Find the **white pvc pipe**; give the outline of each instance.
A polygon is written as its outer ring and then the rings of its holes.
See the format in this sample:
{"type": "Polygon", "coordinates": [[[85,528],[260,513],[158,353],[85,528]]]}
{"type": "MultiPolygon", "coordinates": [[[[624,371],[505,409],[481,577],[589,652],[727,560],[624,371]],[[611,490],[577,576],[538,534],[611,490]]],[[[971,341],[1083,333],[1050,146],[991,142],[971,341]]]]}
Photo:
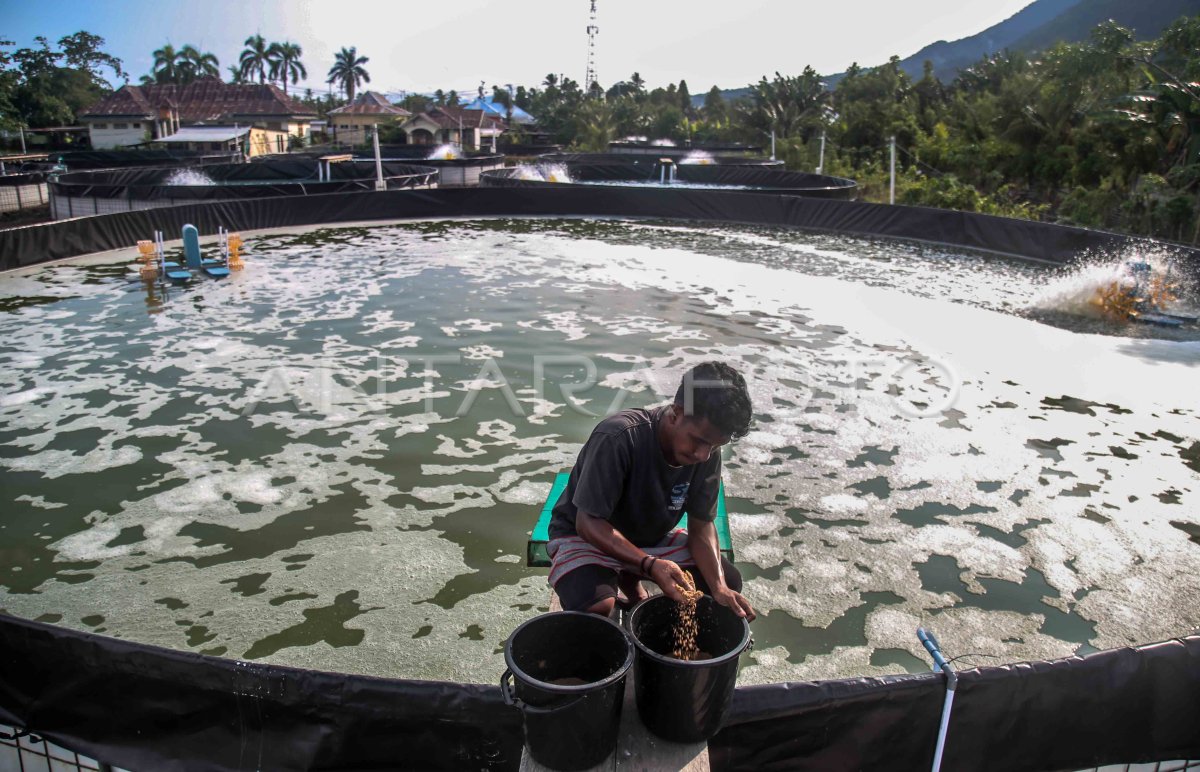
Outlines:
{"type": "Polygon", "coordinates": [[[378,125],[374,124],[374,150],[376,173],[376,181],[375,186],[376,190],[384,190],[386,186],[383,179],[382,165],[380,151],[378,125]]]}
{"type": "Polygon", "coordinates": [[[895,170],[896,158],[896,151],[895,138],[894,135],[890,138],[890,190],[889,203],[895,205],[895,188],[896,174],[895,170]]]}
{"type": "Polygon", "coordinates": [[[947,689],[940,722],[935,755],[932,767],[932,772],[939,772],[943,756],[944,747],[955,693],[954,689],[947,689]]]}

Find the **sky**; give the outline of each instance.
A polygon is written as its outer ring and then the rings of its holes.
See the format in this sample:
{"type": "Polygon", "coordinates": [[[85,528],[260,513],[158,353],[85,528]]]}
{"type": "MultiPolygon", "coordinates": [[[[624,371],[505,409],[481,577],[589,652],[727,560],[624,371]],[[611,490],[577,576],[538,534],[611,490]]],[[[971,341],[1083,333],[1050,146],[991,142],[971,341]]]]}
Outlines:
{"type": "MultiPolygon", "coordinates": [[[[584,81],[590,0],[457,0],[447,3],[359,0],[340,2],[301,0],[89,0],[0,0],[0,37],[28,47],[39,34],[53,41],[82,29],[104,37],[107,51],[122,59],[133,81],[150,72],[153,50],[170,41],[177,48],[189,43],[219,57],[223,75],[235,63],[247,37],[260,32],[268,41],[291,41],[302,45],[308,85],[321,94],[336,50],[352,46],[369,59],[370,89],[387,92],[475,91],[480,83],[537,86],[549,72],[584,81]]],[[[866,67],[885,62],[893,53],[905,58],[931,42],[967,37],[1011,16],[1032,0],[930,0],[882,1],[740,0],[730,3],[672,0],[597,0],[596,69],[605,88],[637,71],[651,88],[686,79],[691,93],[702,93],[711,87],[738,88],[775,73],[798,74],[808,64],[823,74],[839,73],[854,61],[866,67]]]]}

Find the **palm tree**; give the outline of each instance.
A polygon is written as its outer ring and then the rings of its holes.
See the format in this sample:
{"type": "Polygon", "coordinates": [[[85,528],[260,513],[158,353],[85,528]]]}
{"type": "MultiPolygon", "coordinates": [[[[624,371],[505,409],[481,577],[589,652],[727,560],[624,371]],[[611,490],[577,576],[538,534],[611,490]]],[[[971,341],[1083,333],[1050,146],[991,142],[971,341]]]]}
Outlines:
{"type": "Polygon", "coordinates": [[[348,101],[353,101],[356,88],[364,82],[370,82],[369,73],[362,67],[370,58],[358,56],[356,47],[347,48],[343,47],[335,56],[335,63],[329,70],[327,83],[337,83],[344,89],[348,101]]]}
{"type": "Polygon", "coordinates": [[[282,43],[273,43],[268,51],[271,56],[271,76],[272,80],[277,78],[281,80],[284,92],[287,95],[289,78],[292,84],[298,83],[299,79],[307,77],[306,69],[300,60],[303,52],[300,45],[286,41],[282,43]]]}
{"type": "Polygon", "coordinates": [[[244,79],[250,80],[256,72],[258,74],[260,84],[265,84],[267,77],[267,70],[271,63],[270,56],[270,48],[260,33],[247,38],[244,43],[246,47],[241,54],[239,59],[244,79]]]}
{"type": "Polygon", "coordinates": [[[179,82],[182,62],[181,52],[176,51],[171,43],[167,43],[161,48],[153,52],[154,61],[152,67],[155,82],[160,84],[173,83],[179,82]]]}
{"type": "Polygon", "coordinates": [[[776,132],[782,140],[795,135],[805,135],[820,124],[828,109],[831,96],[817,72],[807,66],[801,75],[785,77],[776,71],[774,80],[768,81],[765,76],[753,86],[748,100],[739,101],[737,105],[742,121],[746,126],[765,133],[776,132]]]}
{"type": "Polygon", "coordinates": [[[229,82],[232,84],[244,84],[246,81],[240,66],[238,65],[228,65],[229,77],[229,82]]]}
{"type": "Polygon", "coordinates": [[[598,152],[604,150],[613,138],[615,133],[614,113],[613,108],[602,100],[589,100],[582,104],[576,113],[576,117],[578,124],[578,137],[580,145],[584,149],[598,152]]]}
{"type": "Polygon", "coordinates": [[[180,71],[180,83],[185,84],[202,77],[219,77],[219,61],[215,55],[209,52],[201,52],[190,44],[184,46],[179,52],[182,62],[179,67],[180,71]]]}

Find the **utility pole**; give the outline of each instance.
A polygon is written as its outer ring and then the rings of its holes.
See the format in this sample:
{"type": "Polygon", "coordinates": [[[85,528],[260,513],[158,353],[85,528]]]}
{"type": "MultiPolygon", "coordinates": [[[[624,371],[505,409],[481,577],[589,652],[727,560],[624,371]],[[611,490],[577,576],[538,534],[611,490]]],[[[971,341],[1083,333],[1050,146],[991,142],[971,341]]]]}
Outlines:
{"type": "Polygon", "coordinates": [[[587,29],[588,37],[587,66],[584,87],[585,96],[590,93],[592,83],[597,82],[597,77],[595,65],[595,38],[599,31],[597,24],[597,0],[591,0],[589,22],[587,29]]]}
{"type": "Polygon", "coordinates": [[[773,128],[770,135],[771,139],[771,151],[770,160],[776,160],[776,140],[775,131],[773,128]]]}
{"type": "Polygon", "coordinates": [[[896,163],[896,151],[895,136],[890,136],[890,192],[889,203],[895,205],[895,200],[896,163]]]}
{"type": "Polygon", "coordinates": [[[823,162],[825,150],[826,136],[825,130],[823,130],[821,135],[819,161],[816,171],[817,174],[823,174],[823,162]]]}

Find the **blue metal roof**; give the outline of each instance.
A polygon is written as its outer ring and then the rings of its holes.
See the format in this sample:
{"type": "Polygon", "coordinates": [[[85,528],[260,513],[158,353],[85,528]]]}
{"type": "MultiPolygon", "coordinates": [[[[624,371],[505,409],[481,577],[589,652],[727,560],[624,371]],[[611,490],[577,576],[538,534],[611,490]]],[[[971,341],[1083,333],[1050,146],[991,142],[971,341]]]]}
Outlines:
{"type": "MultiPolygon", "coordinates": [[[[477,97],[472,101],[462,106],[466,109],[482,110],[490,114],[503,118],[507,116],[507,110],[504,105],[485,98],[477,97]]],[[[528,113],[515,105],[512,106],[512,121],[519,123],[534,123],[535,119],[528,113]]]]}

